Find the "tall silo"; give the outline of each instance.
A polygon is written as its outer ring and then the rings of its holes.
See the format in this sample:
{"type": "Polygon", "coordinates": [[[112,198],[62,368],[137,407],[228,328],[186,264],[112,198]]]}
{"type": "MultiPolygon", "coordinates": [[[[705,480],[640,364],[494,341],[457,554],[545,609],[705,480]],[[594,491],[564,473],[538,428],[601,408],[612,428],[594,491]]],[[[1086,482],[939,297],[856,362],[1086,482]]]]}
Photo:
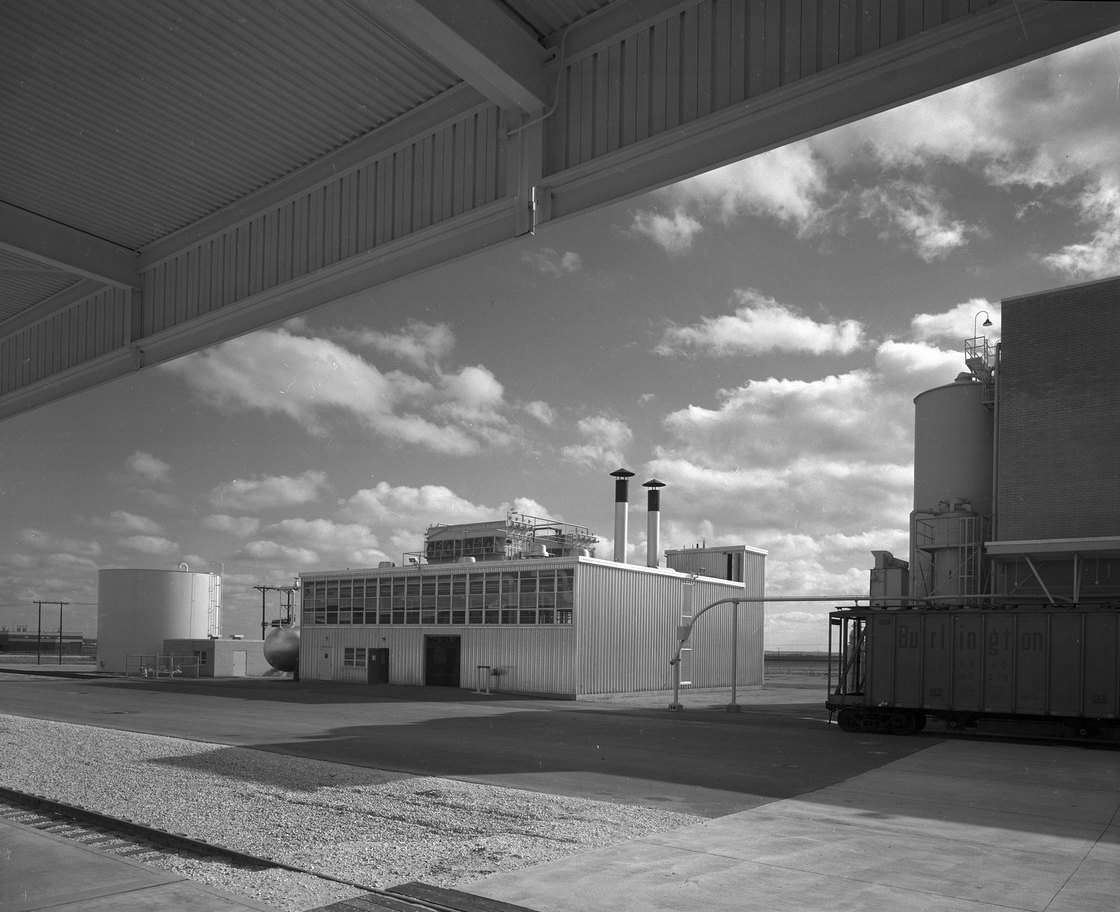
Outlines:
{"type": "Polygon", "coordinates": [[[956,382],[925,391],[915,398],[914,511],[935,512],[941,503],[951,505],[956,501],[966,501],[982,514],[990,515],[993,489],[993,411],[986,399],[992,395],[990,385],[972,380],[971,374],[963,373],[956,382]]]}
{"type": "Polygon", "coordinates": [[[98,634],[97,657],[99,670],[123,674],[130,670],[129,663],[138,663],[138,656],[155,656],[163,651],[163,641],[169,639],[200,639],[219,635],[220,576],[210,573],[179,570],[111,569],[98,571],[98,634]]]}
{"type": "Polygon", "coordinates": [[[915,398],[914,506],[911,516],[910,593],[913,597],[939,599],[942,604],[969,603],[983,588],[982,543],[990,530],[993,490],[993,410],[991,386],[963,372],[955,382],[923,392],[915,398]]]}

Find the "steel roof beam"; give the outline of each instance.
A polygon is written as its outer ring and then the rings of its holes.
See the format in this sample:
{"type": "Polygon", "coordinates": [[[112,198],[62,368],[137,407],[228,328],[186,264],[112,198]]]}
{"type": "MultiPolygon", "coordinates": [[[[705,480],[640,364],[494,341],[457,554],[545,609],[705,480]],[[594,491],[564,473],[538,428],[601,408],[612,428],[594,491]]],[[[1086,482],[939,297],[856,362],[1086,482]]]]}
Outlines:
{"type": "Polygon", "coordinates": [[[531,116],[540,115],[548,102],[548,83],[545,66],[551,54],[497,3],[474,0],[466,4],[457,0],[355,0],[370,16],[396,35],[460,77],[481,92],[494,103],[504,108],[514,107],[531,116]]]}
{"type": "MultiPolygon", "coordinates": [[[[1112,32],[1120,28],[1120,4],[1032,2],[1021,0],[1011,5],[998,5],[856,58],[843,65],[808,76],[672,130],[665,130],[650,138],[546,176],[541,199],[541,221],[566,218],[773,149],[1112,32]]],[[[585,36],[577,33],[576,47],[585,43],[585,36]]]]}
{"type": "Polygon", "coordinates": [[[136,252],[6,203],[0,201],[0,248],[75,275],[111,285],[128,288],[139,286],[136,252]]]}

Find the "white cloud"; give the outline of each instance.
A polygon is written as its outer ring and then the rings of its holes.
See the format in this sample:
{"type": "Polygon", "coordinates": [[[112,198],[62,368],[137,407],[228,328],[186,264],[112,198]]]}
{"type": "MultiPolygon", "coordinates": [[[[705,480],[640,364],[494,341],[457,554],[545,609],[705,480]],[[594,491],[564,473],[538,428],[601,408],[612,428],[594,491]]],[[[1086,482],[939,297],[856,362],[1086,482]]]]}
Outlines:
{"type": "Polygon", "coordinates": [[[1072,280],[1088,280],[1110,276],[1120,271],[1120,173],[1101,177],[1080,194],[1079,201],[1083,222],[1090,226],[1091,240],[1066,245],[1058,251],[1042,257],[1043,264],[1072,280]]]}
{"type": "Polygon", "coordinates": [[[148,534],[157,534],[163,531],[161,524],[150,518],[137,515],[124,510],[114,510],[106,518],[96,518],[92,520],[92,525],[121,534],[135,533],[148,534]]]}
{"type": "MultiPolygon", "coordinates": [[[[429,365],[432,381],[399,371],[384,372],[334,341],[297,337],[282,329],[261,331],[167,364],[161,368],[180,375],[197,394],[224,411],[255,410],[268,414],[284,414],[314,436],[328,435],[327,418],[338,414],[391,442],[417,446],[446,455],[466,455],[478,452],[486,446],[504,446],[518,437],[517,433],[501,414],[508,406],[492,394],[502,386],[485,367],[470,367],[445,375],[437,365],[429,365]]],[[[409,358],[422,359],[442,350],[438,344],[423,345],[419,331],[407,337],[418,344],[404,349],[409,358]]],[[[434,333],[437,340],[446,340],[444,333],[434,333]]]]}
{"type": "Polygon", "coordinates": [[[238,479],[219,485],[211,491],[210,498],[215,507],[238,510],[259,510],[312,503],[321,497],[326,487],[325,473],[309,469],[299,476],[264,476],[247,479],[238,479]]]}
{"type": "Polygon", "coordinates": [[[311,549],[295,546],[286,546],[270,540],[258,540],[246,544],[237,555],[243,558],[283,566],[289,570],[289,575],[296,575],[300,569],[306,570],[319,562],[319,555],[311,549]]]}
{"type": "Polygon", "coordinates": [[[171,466],[166,462],[148,453],[141,451],[136,451],[127,458],[126,465],[130,472],[150,483],[165,483],[169,481],[171,476],[171,466]]]}
{"type": "Polygon", "coordinates": [[[625,450],[633,438],[633,430],[624,422],[611,416],[600,414],[581,418],[577,423],[577,430],[584,443],[563,446],[560,453],[564,458],[577,463],[591,467],[616,467],[625,461],[625,450]]]}
{"type": "Polygon", "coordinates": [[[181,550],[178,544],[162,536],[146,535],[134,535],[119,539],[118,543],[123,549],[153,556],[168,556],[176,554],[181,550]]]}
{"type": "MultiPolygon", "coordinates": [[[[681,182],[667,189],[664,194],[684,210],[714,217],[725,223],[746,215],[765,216],[791,226],[800,237],[810,234],[820,226],[828,175],[823,163],[807,143],[796,143],[742,160],[681,182]]],[[[701,229],[700,222],[695,222],[694,235],[701,229]]]]}
{"type": "Polygon", "coordinates": [[[667,355],[690,351],[715,356],[758,354],[773,351],[807,352],[814,354],[849,354],[865,345],[861,323],[854,320],[822,323],[802,315],[753,289],[735,291],[738,304],[733,314],[702,318],[699,323],[688,326],[669,326],[655,349],[658,354],[667,355]]]}
{"type": "Polygon", "coordinates": [[[528,414],[545,426],[552,426],[556,419],[556,413],[552,406],[545,402],[539,400],[535,400],[530,402],[522,403],[521,408],[528,414]]]}
{"type": "MultiPolygon", "coordinates": [[[[64,552],[48,554],[43,562],[50,570],[65,573],[72,573],[76,572],[86,575],[94,573],[99,569],[98,564],[90,558],[64,552]]],[[[51,588],[65,590],[71,585],[59,579],[52,582],[51,588]]]]}
{"type": "Polygon", "coordinates": [[[568,274],[581,271],[583,267],[582,257],[578,253],[571,251],[560,252],[553,248],[543,248],[538,251],[527,251],[522,254],[522,261],[531,265],[539,272],[543,274],[557,277],[568,274]]]}
{"type": "Polygon", "coordinates": [[[102,553],[101,545],[95,540],[87,540],[55,535],[49,532],[32,528],[25,528],[20,530],[17,536],[18,540],[25,545],[40,551],[50,550],[70,553],[87,557],[99,557],[102,553]]]}
{"type": "Polygon", "coordinates": [[[901,243],[912,247],[921,258],[927,262],[943,259],[954,250],[965,245],[969,237],[982,234],[981,229],[949,216],[944,205],[933,188],[912,181],[895,179],[864,190],[859,197],[860,216],[882,226],[881,237],[886,240],[896,239],[901,243]]]}
{"type": "Polygon", "coordinates": [[[669,215],[642,210],[635,212],[631,227],[634,233],[647,237],[671,254],[683,253],[691,248],[695,236],[703,230],[701,223],[678,207],[669,215]]]}
{"type": "Polygon", "coordinates": [[[210,514],[202,520],[204,527],[215,531],[229,533],[241,537],[247,537],[256,533],[260,527],[260,520],[253,517],[242,516],[238,517],[225,514],[210,514]]]}
{"type": "Polygon", "coordinates": [[[974,298],[957,304],[949,310],[938,314],[921,313],[912,318],[911,325],[913,336],[920,341],[937,341],[960,347],[975,334],[994,340],[998,338],[1001,313],[1000,301],[990,302],[982,298],[974,298]],[[982,326],[984,319],[990,319],[993,325],[989,327],[982,326]]]}
{"type": "Polygon", "coordinates": [[[948,351],[926,343],[886,340],[878,348],[875,355],[875,365],[881,376],[880,381],[889,387],[895,396],[906,396],[912,398],[922,391],[950,383],[962,372],[966,370],[965,356],[962,350],[948,351]]]}
{"type": "Polygon", "coordinates": [[[338,514],[343,518],[365,524],[390,528],[405,528],[422,531],[429,525],[440,522],[457,523],[496,518],[495,510],[468,501],[442,485],[424,485],[419,487],[393,486],[385,482],[380,482],[373,487],[357,491],[342,503],[338,514]]]}
{"type": "Polygon", "coordinates": [[[427,368],[440,363],[453,350],[456,340],[450,327],[446,323],[430,324],[419,321],[409,321],[403,329],[397,332],[383,332],[368,328],[356,330],[336,330],[331,334],[362,346],[369,347],[382,354],[393,356],[421,368],[427,368]]]}
{"type": "Polygon", "coordinates": [[[368,526],[360,523],[340,523],[327,519],[290,518],[267,526],[262,532],[271,540],[283,543],[290,547],[306,549],[315,553],[319,560],[336,566],[359,567],[375,566],[389,557],[381,547],[377,537],[368,526]]]}

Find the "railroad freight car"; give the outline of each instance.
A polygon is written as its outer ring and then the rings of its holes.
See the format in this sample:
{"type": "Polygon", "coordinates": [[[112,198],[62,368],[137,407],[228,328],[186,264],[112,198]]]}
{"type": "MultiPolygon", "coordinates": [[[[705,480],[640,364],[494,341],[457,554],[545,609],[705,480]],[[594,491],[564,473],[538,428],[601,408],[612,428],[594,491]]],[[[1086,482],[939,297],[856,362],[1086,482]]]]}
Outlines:
{"type": "Polygon", "coordinates": [[[1109,607],[1031,607],[976,609],[914,608],[890,609],[853,608],[830,613],[829,679],[826,706],[844,731],[875,731],[908,734],[921,730],[929,717],[941,719],[949,729],[981,727],[1033,734],[1120,739],[1120,609],[1109,607]]]}

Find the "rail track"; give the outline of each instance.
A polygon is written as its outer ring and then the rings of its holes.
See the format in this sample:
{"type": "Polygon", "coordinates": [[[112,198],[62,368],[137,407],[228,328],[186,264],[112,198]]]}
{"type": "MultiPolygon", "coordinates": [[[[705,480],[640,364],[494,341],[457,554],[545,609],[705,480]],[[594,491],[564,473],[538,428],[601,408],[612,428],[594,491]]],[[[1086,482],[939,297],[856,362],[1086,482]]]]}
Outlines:
{"type": "Polygon", "coordinates": [[[176,859],[202,864],[220,864],[250,872],[278,869],[362,890],[361,895],[320,907],[313,912],[533,912],[526,909],[460,892],[419,883],[411,883],[389,890],[262,857],[150,826],[144,822],[115,817],[38,795],[0,786],[0,819],[32,828],[91,847],[99,851],[164,868],[173,868],[176,859]]]}

